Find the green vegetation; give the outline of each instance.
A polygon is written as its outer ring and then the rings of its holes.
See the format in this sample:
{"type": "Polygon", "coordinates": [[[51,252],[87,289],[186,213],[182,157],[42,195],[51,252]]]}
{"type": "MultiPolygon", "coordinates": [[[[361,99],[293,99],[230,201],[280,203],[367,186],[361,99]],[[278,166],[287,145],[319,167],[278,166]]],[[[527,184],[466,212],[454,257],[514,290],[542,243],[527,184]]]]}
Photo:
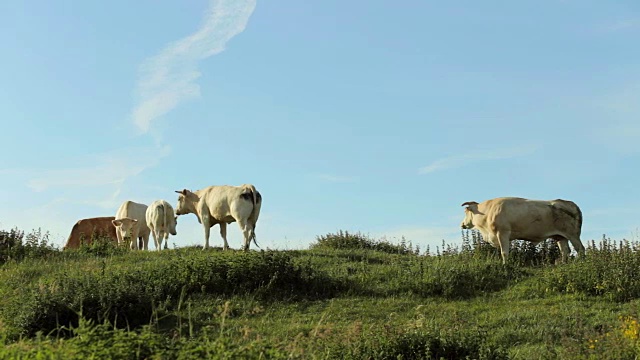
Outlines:
{"type": "Polygon", "coordinates": [[[26,235],[16,229],[0,233],[0,358],[66,359],[73,358],[162,359],[218,358],[223,359],[417,359],[426,358],[441,359],[632,359],[640,354],[640,325],[637,320],[640,301],[640,254],[638,243],[605,240],[588,244],[587,257],[556,265],[559,253],[553,241],[534,246],[528,243],[513,242],[511,262],[503,266],[496,250],[480,242],[476,233],[464,232],[461,247],[446,245],[422,253],[406,241],[396,244],[342,231],[318,237],[308,250],[239,252],[185,248],[155,252],[129,251],[97,239],[89,247],[63,252],[48,245],[48,235],[37,231],[26,235]]]}

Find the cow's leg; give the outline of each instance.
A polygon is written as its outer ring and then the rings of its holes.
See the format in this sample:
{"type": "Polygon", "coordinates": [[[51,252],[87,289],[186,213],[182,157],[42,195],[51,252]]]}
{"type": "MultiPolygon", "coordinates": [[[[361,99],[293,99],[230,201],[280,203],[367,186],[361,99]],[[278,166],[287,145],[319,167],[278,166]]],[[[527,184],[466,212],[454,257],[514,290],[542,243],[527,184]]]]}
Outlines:
{"type": "MultiPolygon", "coordinates": [[[[167,232],[163,230],[163,231],[160,232],[159,239],[159,244],[158,251],[162,251],[163,241],[167,240],[168,242],[168,237],[167,232]]],[[[165,242],[165,246],[166,248],[166,244],[165,242]]]]}
{"type": "Polygon", "coordinates": [[[138,235],[139,237],[139,249],[142,250],[148,250],[148,244],[151,230],[144,235],[138,235]]]}
{"type": "Polygon", "coordinates": [[[497,239],[500,247],[503,263],[504,264],[506,264],[506,262],[509,256],[510,248],[510,232],[506,231],[502,231],[497,233],[497,239]]]}
{"type": "Polygon", "coordinates": [[[228,250],[229,248],[228,242],[227,239],[227,223],[223,221],[219,223],[220,229],[220,234],[223,240],[224,245],[223,246],[223,250],[228,250]]]}
{"type": "Polygon", "coordinates": [[[154,228],[151,228],[150,232],[153,238],[156,249],[157,250],[159,249],[159,245],[158,241],[159,231],[154,228]]]}
{"type": "Polygon", "coordinates": [[[201,217],[201,221],[204,228],[205,236],[205,243],[203,249],[208,249],[209,247],[209,241],[211,224],[211,220],[210,215],[204,213],[201,217]]]}
{"type": "Polygon", "coordinates": [[[557,244],[560,250],[562,262],[565,263],[568,261],[568,258],[570,251],[568,244],[568,240],[564,239],[557,239],[557,244]]]}
{"type": "Polygon", "coordinates": [[[579,256],[585,256],[585,249],[579,237],[580,236],[576,237],[573,237],[569,238],[569,240],[579,256]]]}
{"type": "Polygon", "coordinates": [[[137,226],[134,226],[131,231],[131,241],[130,246],[131,250],[134,250],[138,248],[137,245],[137,241],[139,234],[139,230],[137,226]]]}
{"type": "Polygon", "coordinates": [[[243,234],[244,239],[244,243],[243,250],[248,252],[250,244],[251,228],[248,221],[245,219],[246,220],[239,219],[238,224],[243,234]]]}

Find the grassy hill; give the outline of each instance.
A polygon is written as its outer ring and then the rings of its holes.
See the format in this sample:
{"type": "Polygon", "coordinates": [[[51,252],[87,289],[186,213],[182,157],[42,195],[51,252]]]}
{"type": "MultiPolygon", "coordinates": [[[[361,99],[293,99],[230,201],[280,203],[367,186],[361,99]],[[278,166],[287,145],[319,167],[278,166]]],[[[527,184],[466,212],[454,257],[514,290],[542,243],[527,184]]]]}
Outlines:
{"type": "Polygon", "coordinates": [[[568,264],[554,265],[558,257],[556,245],[548,242],[537,247],[515,241],[512,248],[512,261],[504,266],[493,248],[478,243],[475,234],[465,233],[460,249],[443,244],[442,248],[420,252],[409,244],[393,244],[343,232],[319,236],[309,250],[283,251],[222,252],[218,249],[183,248],[156,252],[132,252],[101,242],[78,250],[61,252],[48,246],[45,233],[25,234],[14,230],[0,232],[0,358],[68,359],[72,358],[163,359],[219,358],[224,359],[417,359],[421,358],[472,359],[631,359],[640,354],[638,314],[640,293],[640,254],[637,243],[604,240],[590,243],[585,259],[572,259],[568,264]]]}

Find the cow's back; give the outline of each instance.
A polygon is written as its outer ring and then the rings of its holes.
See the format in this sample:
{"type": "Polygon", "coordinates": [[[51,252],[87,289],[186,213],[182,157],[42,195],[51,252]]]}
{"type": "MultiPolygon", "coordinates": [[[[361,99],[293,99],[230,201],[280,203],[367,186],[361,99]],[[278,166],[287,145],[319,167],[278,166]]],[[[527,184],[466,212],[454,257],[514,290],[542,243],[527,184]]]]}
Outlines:
{"type": "Polygon", "coordinates": [[[142,204],[131,201],[125,201],[119,208],[116,214],[116,219],[121,219],[126,217],[138,220],[137,222],[139,231],[138,236],[144,236],[149,234],[149,229],[146,222],[146,215],[147,205],[142,204]]]}
{"type": "Polygon", "coordinates": [[[228,185],[216,185],[207,187],[196,192],[196,194],[202,199],[199,201],[204,201],[212,216],[218,221],[235,222],[235,219],[232,218],[230,208],[234,202],[240,200],[240,195],[244,189],[240,187],[228,185]]]}
{"type": "Polygon", "coordinates": [[[82,240],[84,244],[91,244],[92,240],[92,237],[107,237],[117,242],[116,230],[112,223],[115,217],[97,217],[78,220],[73,227],[68,239],[63,249],[75,248],[79,248],[82,240]]]}
{"type": "Polygon", "coordinates": [[[145,214],[147,225],[153,224],[154,227],[167,226],[170,222],[174,220],[175,213],[172,206],[167,201],[163,200],[156,200],[148,206],[145,214]]]}
{"type": "Polygon", "coordinates": [[[582,214],[576,204],[570,201],[562,200],[536,200],[513,197],[505,197],[488,200],[480,204],[478,208],[480,212],[485,214],[485,221],[492,230],[508,229],[515,236],[534,237],[540,233],[548,233],[579,234],[582,222],[582,214]]]}

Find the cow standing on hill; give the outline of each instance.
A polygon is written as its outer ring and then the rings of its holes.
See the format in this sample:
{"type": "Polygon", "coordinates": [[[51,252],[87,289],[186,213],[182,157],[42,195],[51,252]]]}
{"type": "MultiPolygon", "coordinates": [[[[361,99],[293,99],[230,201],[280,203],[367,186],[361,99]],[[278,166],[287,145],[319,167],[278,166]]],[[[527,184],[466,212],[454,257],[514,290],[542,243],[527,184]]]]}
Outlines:
{"type": "Polygon", "coordinates": [[[165,245],[165,249],[168,244],[168,240],[169,234],[176,236],[177,215],[175,216],[173,208],[166,200],[157,200],[150,204],[146,211],[146,223],[154,240],[154,243],[158,251],[162,250],[163,240],[166,240],[165,245]]]}
{"type": "Polygon", "coordinates": [[[142,204],[131,201],[125,201],[120,206],[112,223],[117,228],[118,243],[122,244],[126,236],[131,232],[131,249],[143,248],[147,251],[150,231],[146,222],[146,215],[147,205],[142,204]],[[142,239],[139,248],[138,246],[138,238],[142,239]]]}
{"type": "Polygon", "coordinates": [[[579,255],[584,255],[585,249],[580,239],[583,218],[580,208],[573,202],[559,199],[547,201],[543,200],[532,200],[514,197],[501,197],[478,203],[474,201],[461,204],[465,207],[465,217],[461,224],[462,229],[478,229],[485,241],[500,249],[504,264],[509,255],[510,241],[516,239],[529,241],[536,244],[550,238],[556,240],[560,250],[563,262],[567,262],[570,251],[568,244],[569,240],[579,255]]]}
{"type": "Polygon", "coordinates": [[[179,196],[175,214],[180,215],[195,213],[199,222],[203,225],[205,233],[205,241],[204,250],[209,247],[210,228],[216,224],[220,224],[220,233],[224,243],[224,251],[229,248],[226,236],[226,225],[236,221],[243,233],[244,239],[243,250],[248,251],[252,238],[257,247],[255,232],[256,225],[261,207],[262,199],[261,195],[253,185],[246,184],[239,186],[231,186],[227,185],[211,186],[193,192],[186,189],[178,191],[179,196]]]}

